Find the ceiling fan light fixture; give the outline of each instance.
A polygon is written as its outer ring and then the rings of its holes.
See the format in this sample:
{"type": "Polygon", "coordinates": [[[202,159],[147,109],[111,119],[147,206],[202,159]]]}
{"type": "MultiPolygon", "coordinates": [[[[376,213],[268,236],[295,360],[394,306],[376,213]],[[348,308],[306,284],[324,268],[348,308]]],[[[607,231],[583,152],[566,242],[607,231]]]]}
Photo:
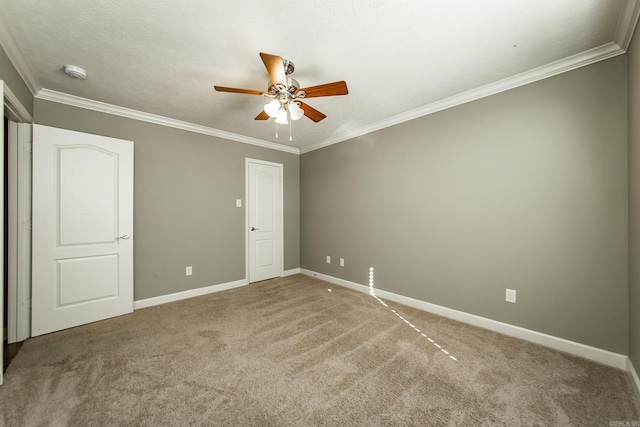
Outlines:
{"type": "Polygon", "coordinates": [[[294,70],[293,63],[278,56],[262,52],[260,56],[266,68],[270,79],[268,83],[266,92],[255,90],[220,86],[214,85],[215,91],[265,96],[271,98],[271,101],[264,105],[263,110],[256,116],[255,120],[267,120],[274,117],[276,124],[291,125],[292,121],[297,120],[304,116],[317,123],[326,118],[327,116],[309,105],[300,101],[307,98],[345,95],[349,94],[345,80],[302,88],[298,81],[289,76],[294,70]]]}
{"type": "Polygon", "coordinates": [[[275,120],[276,123],[281,124],[288,124],[288,120],[287,116],[288,114],[286,109],[280,109],[277,114],[277,116],[275,120]]]}
{"type": "Polygon", "coordinates": [[[269,117],[273,118],[277,117],[279,111],[281,106],[279,100],[275,99],[272,100],[272,101],[264,105],[264,110],[269,116],[269,117]]]}
{"type": "Polygon", "coordinates": [[[289,105],[289,112],[292,120],[298,120],[304,116],[304,111],[300,108],[299,103],[295,102],[291,102],[289,105]]]}

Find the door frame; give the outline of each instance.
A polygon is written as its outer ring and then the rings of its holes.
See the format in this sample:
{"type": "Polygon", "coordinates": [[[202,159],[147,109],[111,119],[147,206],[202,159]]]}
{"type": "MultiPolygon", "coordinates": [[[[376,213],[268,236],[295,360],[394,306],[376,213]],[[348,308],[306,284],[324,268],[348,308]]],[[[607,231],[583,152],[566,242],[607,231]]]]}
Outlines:
{"type": "MultiPolygon", "coordinates": [[[[29,112],[22,104],[18,98],[13,93],[3,80],[0,79],[0,97],[2,100],[2,104],[0,104],[0,115],[3,119],[0,125],[0,130],[4,137],[4,116],[6,115],[8,119],[18,122],[25,123],[33,123],[33,118],[29,112]]],[[[4,149],[0,154],[0,182],[2,182],[4,174],[4,149]]],[[[4,290],[0,295],[0,318],[4,319],[4,290]]],[[[0,219],[4,220],[4,196],[0,202],[0,219]]],[[[4,341],[4,327],[0,329],[0,341],[4,341]]],[[[0,386],[3,384],[3,378],[2,369],[0,369],[0,386]]],[[[4,263],[0,263],[0,273],[4,273],[4,263]]],[[[3,359],[3,346],[0,346],[0,359],[3,359]]],[[[4,232],[0,229],[0,236],[4,242],[4,232]]],[[[3,255],[4,249],[0,248],[0,255],[3,255]]],[[[11,288],[11,282],[7,285],[11,288]]],[[[7,320],[11,322],[12,318],[7,320]]]]}
{"type": "Polygon", "coordinates": [[[31,336],[30,330],[31,264],[31,133],[33,117],[5,83],[3,100],[4,110],[4,115],[16,125],[9,123],[8,142],[9,157],[7,159],[9,174],[8,202],[9,206],[8,221],[8,236],[2,236],[8,239],[8,294],[7,332],[8,343],[23,341],[31,336]]]}
{"type": "MultiPolygon", "coordinates": [[[[23,123],[32,123],[33,119],[31,115],[2,79],[0,81],[0,97],[2,100],[2,104],[0,104],[0,115],[4,119],[5,114],[12,121],[23,123]]],[[[4,149],[0,154],[0,182],[4,174],[4,149]]],[[[0,318],[4,318],[4,290],[0,295],[0,318]]],[[[0,202],[0,219],[3,215],[4,207],[4,197],[0,202]]],[[[4,268],[4,264],[3,257],[0,255],[0,270],[4,268]]],[[[0,387],[3,383],[3,373],[0,369],[0,387]]],[[[4,232],[0,229],[0,236],[3,242],[5,238],[4,232]]],[[[3,346],[0,346],[0,360],[3,355],[3,346]]],[[[20,319],[8,319],[8,322],[16,321],[20,319]]],[[[0,126],[1,131],[4,127],[3,122],[0,126]]],[[[30,293],[30,284],[27,284],[28,290],[30,293]]],[[[0,254],[4,251],[0,247],[0,254]]],[[[8,287],[12,287],[11,282],[8,287]]],[[[11,252],[11,248],[9,248],[9,253],[11,252]]],[[[4,339],[4,331],[3,336],[4,339]]]]}
{"type": "Polygon", "coordinates": [[[278,237],[280,240],[280,276],[282,276],[284,269],[284,181],[283,176],[284,164],[250,158],[245,158],[245,240],[245,279],[247,283],[251,283],[250,280],[250,235],[249,230],[250,226],[249,209],[250,198],[249,191],[249,164],[252,163],[276,167],[279,169],[280,181],[279,185],[280,197],[280,232],[278,237]]]}

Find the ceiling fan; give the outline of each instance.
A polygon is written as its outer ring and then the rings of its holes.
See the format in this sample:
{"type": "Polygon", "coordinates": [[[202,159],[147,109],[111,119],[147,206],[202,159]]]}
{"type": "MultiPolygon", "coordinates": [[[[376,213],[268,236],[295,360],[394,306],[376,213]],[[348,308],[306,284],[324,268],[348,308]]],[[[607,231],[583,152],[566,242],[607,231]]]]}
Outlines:
{"type": "Polygon", "coordinates": [[[348,89],[345,81],[341,81],[309,87],[301,88],[298,82],[289,76],[294,70],[294,64],[278,56],[265,53],[259,53],[270,77],[267,91],[263,92],[258,90],[242,89],[218,86],[214,86],[216,91],[266,96],[272,99],[254,120],[266,120],[274,117],[277,124],[289,124],[288,119],[297,120],[304,115],[316,123],[324,119],[326,115],[301,101],[307,98],[328,96],[347,95],[348,89]]]}

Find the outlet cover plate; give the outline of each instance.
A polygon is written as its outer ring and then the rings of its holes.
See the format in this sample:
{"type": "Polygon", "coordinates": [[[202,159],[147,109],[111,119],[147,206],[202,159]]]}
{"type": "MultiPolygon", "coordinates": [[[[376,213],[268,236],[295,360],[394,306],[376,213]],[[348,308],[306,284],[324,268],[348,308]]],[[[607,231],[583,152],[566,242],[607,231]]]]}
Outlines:
{"type": "Polygon", "coordinates": [[[506,289],[506,295],[505,300],[508,302],[512,303],[516,303],[516,290],[508,289],[506,289]]]}

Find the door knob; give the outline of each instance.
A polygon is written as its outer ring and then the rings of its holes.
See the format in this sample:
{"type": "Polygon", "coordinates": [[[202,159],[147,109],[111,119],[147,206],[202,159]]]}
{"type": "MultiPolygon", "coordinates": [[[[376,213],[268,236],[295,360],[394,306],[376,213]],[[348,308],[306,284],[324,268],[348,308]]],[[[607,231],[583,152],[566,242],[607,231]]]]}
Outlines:
{"type": "Polygon", "coordinates": [[[255,231],[259,229],[255,227],[251,227],[251,231],[255,231]]]}
{"type": "Polygon", "coordinates": [[[124,234],[115,238],[118,239],[125,239],[125,240],[130,238],[132,236],[129,234],[124,234]]]}

